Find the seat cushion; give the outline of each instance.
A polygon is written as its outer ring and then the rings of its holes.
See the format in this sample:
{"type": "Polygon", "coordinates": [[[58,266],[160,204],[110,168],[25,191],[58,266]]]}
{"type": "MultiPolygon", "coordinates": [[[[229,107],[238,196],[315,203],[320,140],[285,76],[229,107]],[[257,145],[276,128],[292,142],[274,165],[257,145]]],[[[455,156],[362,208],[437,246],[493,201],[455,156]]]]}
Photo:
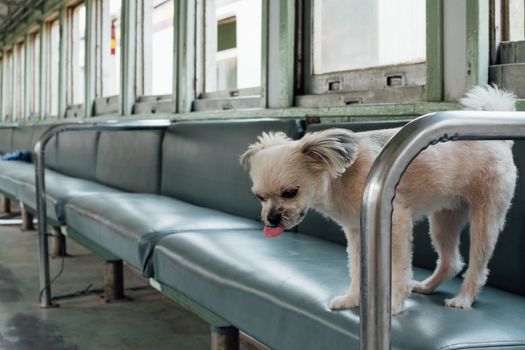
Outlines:
{"type": "Polygon", "coordinates": [[[189,204],[185,202],[167,197],[150,194],[118,193],[114,194],[101,194],[78,197],[73,199],[67,204],[65,209],[67,225],[76,231],[137,268],[143,272],[146,277],[153,274],[152,266],[149,262],[154,246],[158,240],[164,236],[182,231],[224,229],[232,230],[258,228],[262,227],[258,222],[217,211],[189,204]]]}
{"type": "MultiPolygon", "coordinates": [[[[343,246],[298,233],[285,233],[274,239],[266,239],[260,231],[250,230],[224,231],[217,230],[212,232],[187,232],[163,238],[154,249],[153,260],[157,280],[177,290],[273,349],[359,349],[359,309],[334,312],[329,310],[330,299],[344,293],[349,283],[345,250],[343,246]]],[[[491,288],[485,288],[471,311],[450,309],[444,306],[444,299],[453,296],[459,289],[460,280],[456,279],[441,285],[434,295],[426,296],[414,294],[407,299],[405,312],[392,319],[392,349],[471,349],[511,347],[525,350],[525,329],[523,325],[525,298],[491,288]]],[[[416,279],[423,279],[430,271],[417,268],[415,272],[416,279]]]]}
{"type": "Polygon", "coordinates": [[[20,187],[24,185],[27,182],[35,182],[35,171],[34,166],[32,163],[21,161],[10,160],[8,161],[0,161],[0,191],[12,198],[18,199],[20,187]]]}
{"type": "MultiPolygon", "coordinates": [[[[84,179],[67,176],[48,169],[46,172],[46,186],[47,200],[46,204],[47,212],[47,217],[61,224],[64,224],[64,206],[70,200],[75,197],[95,193],[119,192],[117,189],[84,179]]],[[[24,183],[19,189],[18,195],[20,200],[31,209],[36,210],[36,187],[33,173],[33,179],[24,183]]]]}

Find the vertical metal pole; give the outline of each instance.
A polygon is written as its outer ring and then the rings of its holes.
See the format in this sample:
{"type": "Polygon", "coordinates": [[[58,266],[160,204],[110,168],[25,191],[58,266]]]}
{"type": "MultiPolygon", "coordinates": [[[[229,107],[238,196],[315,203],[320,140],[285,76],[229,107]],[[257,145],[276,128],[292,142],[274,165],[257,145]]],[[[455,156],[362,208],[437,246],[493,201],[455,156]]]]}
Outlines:
{"type": "Polygon", "coordinates": [[[211,350],[239,350],[239,332],[237,328],[231,326],[227,327],[219,327],[211,326],[211,350]]]}
{"type": "Polygon", "coordinates": [[[35,146],[35,163],[36,185],[37,207],[38,230],[39,252],[39,270],[40,292],[40,306],[45,308],[51,306],[51,296],[50,275],[49,258],[47,232],[47,218],[45,178],[45,144],[48,140],[38,140],[35,146]]]}

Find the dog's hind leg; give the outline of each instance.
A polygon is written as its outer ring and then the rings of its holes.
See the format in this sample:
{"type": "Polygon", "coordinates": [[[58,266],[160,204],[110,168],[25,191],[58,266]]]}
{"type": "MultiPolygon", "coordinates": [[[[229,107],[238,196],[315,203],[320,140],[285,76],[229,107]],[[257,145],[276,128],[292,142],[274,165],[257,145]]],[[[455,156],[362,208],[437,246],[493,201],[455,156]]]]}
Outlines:
{"type": "Polygon", "coordinates": [[[512,191],[510,194],[500,193],[489,193],[471,204],[470,239],[469,266],[464,276],[464,280],[459,293],[455,298],[445,300],[447,306],[464,309],[469,309],[473,301],[486,281],[488,273],[487,265],[495,247],[499,233],[504,226],[505,216],[512,197],[512,191]]]}
{"type": "Polygon", "coordinates": [[[432,214],[429,219],[430,225],[430,234],[433,246],[438,255],[437,265],[435,270],[431,276],[421,282],[414,282],[413,291],[417,293],[428,294],[432,292],[440,283],[447,279],[454,277],[460,272],[464,265],[459,250],[459,243],[460,233],[467,223],[468,217],[468,206],[462,203],[461,206],[453,210],[447,209],[443,209],[432,214]]]}

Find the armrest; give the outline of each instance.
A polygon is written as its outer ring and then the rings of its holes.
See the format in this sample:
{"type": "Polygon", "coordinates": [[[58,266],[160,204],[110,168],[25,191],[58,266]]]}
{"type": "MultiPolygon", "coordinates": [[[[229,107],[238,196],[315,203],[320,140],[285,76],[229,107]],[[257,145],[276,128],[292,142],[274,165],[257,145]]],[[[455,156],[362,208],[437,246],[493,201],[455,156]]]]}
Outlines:
{"type": "Polygon", "coordinates": [[[61,133],[67,132],[84,131],[111,131],[134,130],[146,130],[165,129],[171,124],[171,120],[158,119],[153,120],[115,120],[95,122],[75,123],[67,123],[52,126],[43,133],[36,143],[34,148],[35,158],[35,172],[36,184],[39,254],[39,272],[40,290],[39,301],[41,307],[47,307],[51,306],[51,295],[48,246],[46,228],[47,230],[47,216],[45,182],[45,148],[47,144],[52,138],[61,133]]]}
{"type": "Polygon", "coordinates": [[[441,142],[465,140],[525,139],[525,112],[448,111],[429,114],[416,119],[405,126],[386,143],[373,165],[367,179],[362,200],[361,227],[361,265],[362,263],[360,326],[361,349],[390,349],[391,307],[391,231],[393,204],[396,188],[402,175],[412,161],[418,154],[429,146],[441,142]]]}

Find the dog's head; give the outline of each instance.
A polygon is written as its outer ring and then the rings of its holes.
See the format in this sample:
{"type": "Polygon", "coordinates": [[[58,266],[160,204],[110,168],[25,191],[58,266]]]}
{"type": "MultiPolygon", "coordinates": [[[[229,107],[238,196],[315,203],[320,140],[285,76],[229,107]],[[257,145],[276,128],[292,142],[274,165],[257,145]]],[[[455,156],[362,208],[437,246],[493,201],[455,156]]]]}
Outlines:
{"type": "Polygon", "coordinates": [[[258,138],[258,142],[251,145],[245,153],[240,157],[240,161],[243,166],[250,169],[250,175],[253,183],[252,192],[261,200],[262,206],[261,218],[265,226],[264,232],[269,237],[274,237],[300,223],[309,208],[325,196],[329,182],[340,176],[353,163],[357,156],[357,141],[354,133],[344,129],[328,129],[328,130],[306,134],[301,140],[295,141],[289,138],[283,132],[271,133],[264,133],[258,138]]]}

